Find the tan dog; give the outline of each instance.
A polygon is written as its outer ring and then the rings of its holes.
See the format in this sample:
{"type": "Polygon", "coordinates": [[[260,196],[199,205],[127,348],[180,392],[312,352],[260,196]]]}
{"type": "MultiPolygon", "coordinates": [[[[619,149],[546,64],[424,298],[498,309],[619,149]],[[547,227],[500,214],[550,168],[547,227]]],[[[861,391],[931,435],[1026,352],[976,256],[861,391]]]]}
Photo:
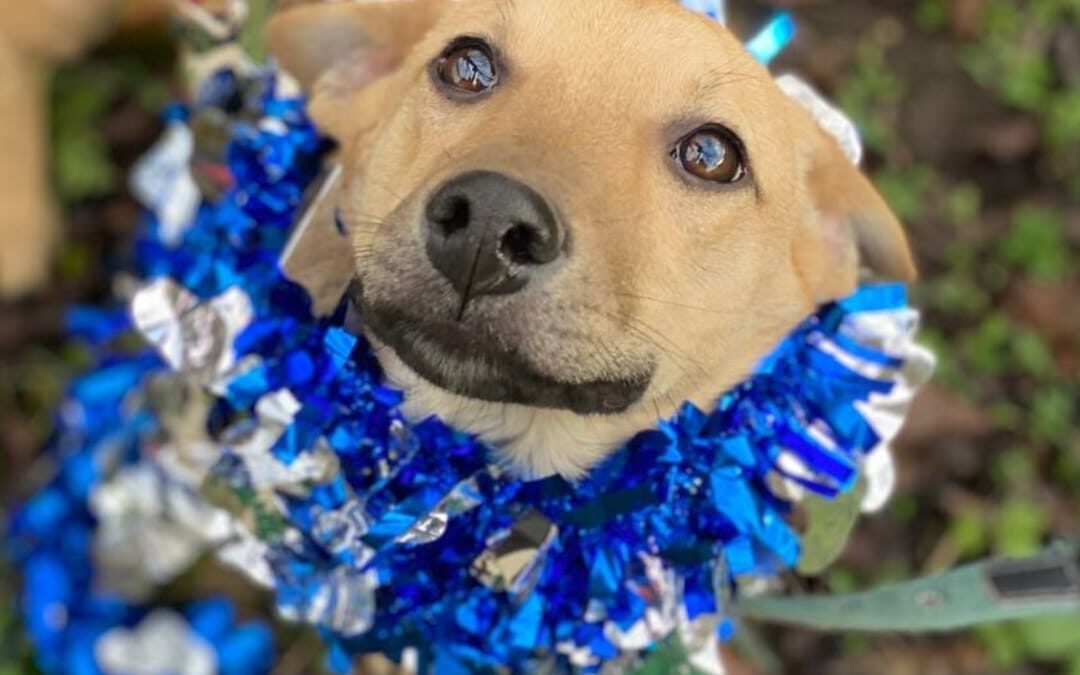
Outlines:
{"type": "Polygon", "coordinates": [[[362,0],[289,8],[272,21],[269,41],[283,64],[312,92],[311,113],[324,130],[341,142],[345,177],[337,205],[354,242],[362,319],[389,377],[407,392],[410,414],[439,416],[490,441],[523,474],[577,476],[631,436],[689,400],[704,408],[750,372],[755,363],[819,304],[853,292],[861,273],[910,280],[915,272],[901,227],[874,189],[803,109],[789,99],[726,29],[667,0],[362,0]]]}
{"type": "Polygon", "coordinates": [[[48,129],[47,99],[48,79],[54,66],[75,57],[111,25],[122,0],[34,0],[30,2],[10,2],[5,6],[0,24],[0,193],[3,197],[0,213],[0,295],[19,295],[39,285],[47,278],[50,253],[58,237],[59,227],[49,188],[47,141],[48,129]]]}

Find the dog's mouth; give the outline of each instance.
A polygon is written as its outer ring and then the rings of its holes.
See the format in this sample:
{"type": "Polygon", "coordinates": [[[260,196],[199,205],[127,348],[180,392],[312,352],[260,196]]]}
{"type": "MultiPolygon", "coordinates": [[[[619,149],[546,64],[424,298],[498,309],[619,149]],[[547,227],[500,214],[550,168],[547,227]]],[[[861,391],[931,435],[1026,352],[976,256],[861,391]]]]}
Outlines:
{"type": "Polygon", "coordinates": [[[364,327],[389,348],[410,368],[423,379],[454,394],[484,401],[517,404],[541,408],[564,409],[583,415],[609,415],[624,412],[642,398],[652,378],[653,368],[623,379],[599,380],[570,383],[540,373],[521,356],[487,344],[461,324],[450,320],[419,319],[396,307],[367,304],[361,299],[358,307],[364,327]]]}

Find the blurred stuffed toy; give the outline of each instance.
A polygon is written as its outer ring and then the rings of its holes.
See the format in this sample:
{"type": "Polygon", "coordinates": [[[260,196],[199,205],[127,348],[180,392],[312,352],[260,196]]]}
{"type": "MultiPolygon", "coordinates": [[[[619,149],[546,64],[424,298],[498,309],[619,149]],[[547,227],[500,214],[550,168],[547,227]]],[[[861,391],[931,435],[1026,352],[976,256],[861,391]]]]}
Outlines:
{"type": "Polygon", "coordinates": [[[58,65],[76,58],[115,27],[119,21],[138,22],[161,16],[165,2],[153,0],[33,0],[7,3],[0,26],[0,192],[4,200],[0,213],[0,297],[14,297],[32,291],[47,280],[51,255],[60,233],[58,217],[51,193],[48,162],[48,120],[47,93],[51,71],[58,65]]]}
{"type": "Polygon", "coordinates": [[[51,254],[60,232],[58,219],[49,184],[47,91],[52,68],[77,57],[90,45],[105,35],[118,17],[126,0],[34,0],[30,2],[7,3],[0,29],[0,149],[0,187],[4,204],[0,212],[0,296],[16,296],[24,294],[39,286],[47,279],[51,254]]]}

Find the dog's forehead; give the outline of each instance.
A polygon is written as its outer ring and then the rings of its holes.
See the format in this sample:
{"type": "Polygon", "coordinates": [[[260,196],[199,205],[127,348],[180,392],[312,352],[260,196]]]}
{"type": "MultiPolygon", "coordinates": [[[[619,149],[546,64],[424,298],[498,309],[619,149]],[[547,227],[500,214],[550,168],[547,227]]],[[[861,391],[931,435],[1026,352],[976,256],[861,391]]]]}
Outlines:
{"type": "Polygon", "coordinates": [[[590,63],[603,63],[606,55],[615,61],[625,61],[628,53],[639,53],[643,58],[639,62],[652,62],[663,68],[684,64],[688,73],[700,72],[698,65],[728,61],[733,65],[754,64],[753,60],[736,37],[720,24],[683,8],[674,0],[484,0],[455,0],[441,22],[441,32],[479,32],[495,37],[511,57],[527,58],[533,54],[570,48],[582,59],[588,59],[590,63]]]}
{"type": "MultiPolygon", "coordinates": [[[[540,73],[561,76],[565,94],[575,96],[574,88],[603,89],[613,99],[629,97],[648,106],[654,112],[665,111],[676,117],[683,108],[691,118],[699,109],[720,111],[749,120],[759,115],[761,105],[780,94],[765,69],[747,52],[740,40],[720,24],[683,8],[674,0],[457,0],[430,37],[440,43],[460,34],[475,34],[493,39],[511,69],[518,68],[518,74],[530,78],[540,73]]],[[[440,48],[435,43],[428,50],[440,48]]]]}

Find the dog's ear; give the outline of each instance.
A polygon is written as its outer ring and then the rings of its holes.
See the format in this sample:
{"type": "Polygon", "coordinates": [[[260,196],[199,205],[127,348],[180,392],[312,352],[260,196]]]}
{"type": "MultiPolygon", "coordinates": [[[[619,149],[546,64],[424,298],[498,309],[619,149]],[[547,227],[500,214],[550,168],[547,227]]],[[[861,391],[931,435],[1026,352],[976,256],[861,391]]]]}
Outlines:
{"type": "Polygon", "coordinates": [[[913,281],[916,276],[915,264],[903,229],[898,219],[870,181],[841,149],[837,141],[811,120],[803,129],[804,139],[809,141],[807,153],[808,163],[806,179],[817,217],[810,225],[809,237],[800,238],[794,256],[801,267],[816,302],[824,302],[852,293],[862,275],[884,280],[913,281]]]}
{"type": "Polygon", "coordinates": [[[312,99],[312,113],[324,130],[335,136],[345,133],[330,107],[342,110],[347,99],[397,69],[413,47],[437,21],[448,0],[352,0],[347,2],[314,2],[288,6],[273,17],[267,27],[267,38],[270,50],[285,70],[297,78],[312,99]]]}

